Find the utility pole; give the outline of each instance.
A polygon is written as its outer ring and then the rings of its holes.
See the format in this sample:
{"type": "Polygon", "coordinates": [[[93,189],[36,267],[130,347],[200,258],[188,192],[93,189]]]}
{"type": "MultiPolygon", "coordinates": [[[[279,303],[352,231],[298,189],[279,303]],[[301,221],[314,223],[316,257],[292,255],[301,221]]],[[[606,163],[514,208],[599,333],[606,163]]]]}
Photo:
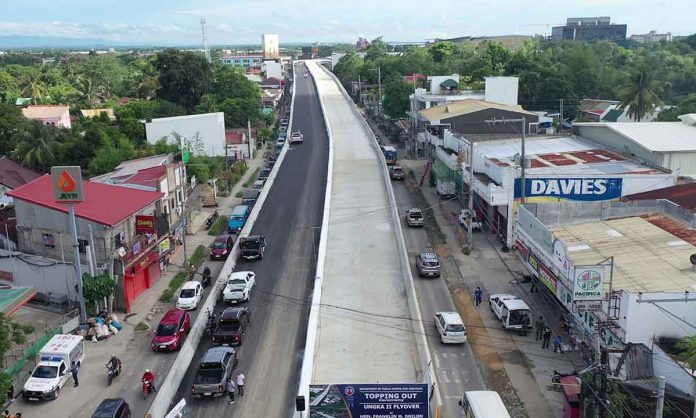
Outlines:
{"type": "Polygon", "coordinates": [[[656,407],[655,418],[663,418],[663,412],[665,397],[665,380],[666,380],[665,376],[658,376],[658,384],[657,403],[656,407]]]}
{"type": "Polygon", "coordinates": [[[562,97],[560,100],[560,110],[559,114],[560,118],[560,122],[559,131],[562,131],[563,129],[564,118],[563,114],[564,110],[564,100],[562,97]]]}
{"type": "Polygon", "coordinates": [[[381,67],[382,66],[378,67],[378,89],[379,93],[378,112],[378,116],[381,117],[382,113],[381,107],[382,105],[382,94],[381,75],[381,67]]]}
{"type": "Polygon", "coordinates": [[[467,240],[469,251],[473,250],[473,223],[474,219],[473,190],[474,172],[473,165],[473,161],[474,143],[472,139],[469,139],[469,172],[470,180],[469,184],[468,203],[468,207],[470,218],[467,227],[467,240]]]}

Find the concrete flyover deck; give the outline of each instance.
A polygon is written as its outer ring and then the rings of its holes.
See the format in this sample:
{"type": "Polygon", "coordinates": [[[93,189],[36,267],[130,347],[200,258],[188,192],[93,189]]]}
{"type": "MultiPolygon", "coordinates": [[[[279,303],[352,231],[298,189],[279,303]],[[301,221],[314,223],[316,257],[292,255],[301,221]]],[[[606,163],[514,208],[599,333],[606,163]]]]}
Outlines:
{"type": "Polygon", "coordinates": [[[334,149],[329,224],[312,380],[312,384],[351,383],[414,383],[423,381],[416,338],[416,327],[410,313],[404,279],[405,275],[399,255],[400,249],[388,193],[378,149],[373,143],[373,139],[332,77],[313,63],[310,68],[323,103],[325,115],[329,123],[334,149]]]}

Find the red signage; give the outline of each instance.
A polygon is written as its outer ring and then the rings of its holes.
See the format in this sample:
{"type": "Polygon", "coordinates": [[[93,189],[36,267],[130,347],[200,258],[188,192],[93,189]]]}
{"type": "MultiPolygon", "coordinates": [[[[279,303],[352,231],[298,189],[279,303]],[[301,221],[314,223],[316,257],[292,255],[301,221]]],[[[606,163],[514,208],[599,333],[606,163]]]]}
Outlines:
{"type": "Polygon", "coordinates": [[[136,233],[142,233],[155,234],[155,217],[151,215],[136,215],[135,220],[135,227],[136,233]]]}

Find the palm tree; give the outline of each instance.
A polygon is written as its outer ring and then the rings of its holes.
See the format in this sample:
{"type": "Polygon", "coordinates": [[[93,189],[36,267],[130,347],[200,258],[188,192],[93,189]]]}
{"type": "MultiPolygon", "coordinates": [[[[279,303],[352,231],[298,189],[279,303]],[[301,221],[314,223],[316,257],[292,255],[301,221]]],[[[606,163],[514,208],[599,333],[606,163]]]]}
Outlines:
{"type": "Polygon", "coordinates": [[[43,94],[47,88],[43,83],[41,74],[37,71],[28,71],[22,78],[21,84],[22,86],[22,94],[30,97],[33,99],[33,103],[36,104],[43,102],[43,94]]]}
{"type": "Polygon", "coordinates": [[[22,137],[14,151],[14,155],[23,165],[45,172],[52,166],[56,159],[59,144],[57,136],[57,130],[55,127],[42,125],[41,123],[36,122],[31,124],[30,128],[22,133],[22,137]]]}
{"type": "Polygon", "coordinates": [[[621,102],[618,108],[620,110],[627,109],[629,117],[638,123],[647,116],[655,111],[657,107],[663,105],[659,97],[664,92],[664,88],[670,83],[654,79],[654,72],[649,69],[645,63],[641,63],[634,68],[629,77],[627,84],[620,88],[619,91],[621,102]]]}

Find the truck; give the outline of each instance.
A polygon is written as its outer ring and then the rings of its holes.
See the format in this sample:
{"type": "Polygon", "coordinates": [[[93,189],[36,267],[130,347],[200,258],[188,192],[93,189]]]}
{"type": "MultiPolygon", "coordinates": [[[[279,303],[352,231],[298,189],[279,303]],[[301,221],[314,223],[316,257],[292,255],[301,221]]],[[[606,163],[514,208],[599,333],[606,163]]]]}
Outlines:
{"type": "Polygon", "coordinates": [[[263,259],[266,247],[266,241],[264,235],[250,235],[250,236],[241,238],[239,242],[239,257],[245,259],[263,259]]]}
{"type": "Polygon", "coordinates": [[[456,194],[456,186],[454,180],[449,180],[437,179],[437,183],[436,187],[437,193],[441,199],[448,199],[454,197],[456,194]]]}
{"type": "Polygon", "coordinates": [[[221,315],[211,338],[213,343],[219,345],[242,345],[243,341],[243,336],[246,332],[250,323],[250,310],[244,306],[240,308],[226,308],[221,315]]]}
{"type": "Polygon", "coordinates": [[[248,271],[243,271],[239,272],[232,272],[229,276],[225,287],[223,290],[223,302],[235,303],[245,301],[249,301],[251,291],[255,284],[255,273],[248,271]]]}
{"type": "Polygon", "coordinates": [[[23,398],[28,401],[39,401],[49,399],[57,399],[61,388],[70,378],[70,370],[73,361],[79,366],[84,359],[84,338],[79,335],[68,335],[60,334],[52,337],[40,351],[38,355],[39,359],[38,363],[30,375],[23,388],[22,393],[23,398]]]}
{"type": "Polygon", "coordinates": [[[410,227],[424,227],[424,217],[421,209],[417,208],[411,208],[406,210],[406,216],[405,214],[407,225],[410,227]]]}
{"type": "Polygon", "coordinates": [[[225,394],[227,380],[232,376],[232,372],[238,363],[236,352],[233,347],[223,347],[219,346],[210,348],[203,356],[197,370],[194,382],[192,386],[192,396],[197,398],[210,397],[219,397],[225,394]]]}
{"type": "Polygon", "coordinates": [[[397,159],[397,150],[392,146],[383,146],[382,149],[386,162],[388,165],[392,165],[396,163],[397,159]]]}

